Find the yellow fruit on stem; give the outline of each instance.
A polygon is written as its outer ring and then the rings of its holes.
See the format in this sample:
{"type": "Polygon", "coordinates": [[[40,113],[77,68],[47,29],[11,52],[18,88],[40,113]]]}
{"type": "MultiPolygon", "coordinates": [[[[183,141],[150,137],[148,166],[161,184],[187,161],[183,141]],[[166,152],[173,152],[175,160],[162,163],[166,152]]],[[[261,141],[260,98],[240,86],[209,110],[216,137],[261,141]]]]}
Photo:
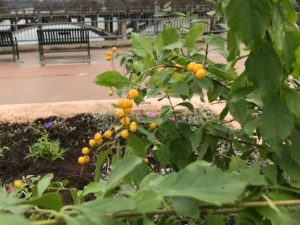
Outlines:
{"type": "Polygon", "coordinates": [[[112,47],[112,52],[114,53],[118,51],[118,48],[116,47],[112,47]]]}
{"type": "Polygon", "coordinates": [[[120,121],[121,125],[125,126],[129,126],[131,122],[129,117],[123,117],[120,121]]]}
{"type": "Polygon", "coordinates": [[[149,164],[149,159],[148,158],[144,158],[144,162],[147,164],[149,164]]]}
{"type": "Polygon", "coordinates": [[[106,56],[106,60],[109,61],[113,60],[112,59],[112,57],[110,56],[106,56]]]}
{"type": "Polygon", "coordinates": [[[187,67],[187,69],[189,72],[193,72],[193,70],[196,64],[195,62],[190,62],[187,67]]]}
{"type": "Polygon", "coordinates": [[[130,99],[134,99],[138,97],[139,96],[139,92],[135,89],[131,89],[128,94],[128,96],[130,99]]]}
{"type": "Polygon", "coordinates": [[[116,116],[120,118],[124,117],[125,115],[124,109],[118,109],[116,112],[116,116]]]}
{"type": "Polygon", "coordinates": [[[149,128],[153,130],[156,129],[158,127],[157,123],[153,122],[151,123],[150,123],[149,127],[151,127],[149,128]]]}
{"type": "Polygon", "coordinates": [[[96,134],[95,132],[94,139],[97,141],[102,139],[102,135],[98,132],[96,134]]]}
{"type": "Polygon", "coordinates": [[[123,130],[123,132],[122,130],[120,134],[123,139],[127,139],[129,135],[129,134],[128,130],[123,130]]]}
{"type": "Polygon", "coordinates": [[[112,136],[112,131],[108,130],[106,130],[103,135],[105,138],[110,139],[112,136]]]}
{"type": "Polygon", "coordinates": [[[97,145],[101,145],[103,143],[103,139],[98,140],[96,141],[97,145]]]}
{"type": "Polygon", "coordinates": [[[86,156],[80,156],[78,159],[78,164],[82,165],[85,164],[85,160],[86,162],[85,157],[86,156]]]}
{"type": "Polygon", "coordinates": [[[85,155],[89,155],[90,151],[91,150],[87,147],[83,147],[85,148],[82,148],[82,154],[85,155]]]}
{"type": "Polygon", "coordinates": [[[22,188],[23,184],[23,181],[21,180],[15,180],[13,184],[14,184],[14,187],[19,189],[22,188]]]}
{"type": "Polygon", "coordinates": [[[121,99],[117,101],[116,104],[117,106],[121,108],[126,108],[124,107],[125,105],[125,99],[121,99]]]}
{"type": "Polygon", "coordinates": [[[90,161],[90,157],[88,156],[84,156],[85,163],[89,163],[90,161]]]}
{"type": "Polygon", "coordinates": [[[89,142],[90,147],[94,147],[96,144],[96,140],[92,139],[90,139],[89,142]]]}
{"type": "Polygon", "coordinates": [[[113,96],[114,93],[111,89],[108,93],[109,96],[113,96]]]}
{"type": "Polygon", "coordinates": [[[196,73],[199,69],[203,69],[204,68],[202,64],[196,64],[193,69],[193,73],[194,71],[196,73]]]}
{"type": "Polygon", "coordinates": [[[132,100],[128,99],[124,99],[124,108],[132,108],[133,107],[133,103],[132,100]]]}
{"type": "Polygon", "coordinates": [[[132,108],[124,108],[124,113],[127,115],[131,115],[132,111],[132,108]]]}
{"type": "Polygon", "coordinates": [[[130,125],[130,132],[135,133],[136,133],[138,128],[137,125],[130,125]]]}
{"type": "Polygon", "coordinates": [[[107,51],[106,54],[107,58],[109,55],[110,57],[114,54],[113,53],[112,51],[107,51]]]}
{"type": "Polygon", "coordinates": [[[206,73],[207,72],[203,69],[201,69],[197,70],[197,72],[195,74],[196,77],[200,79],[205,77],[206,73]]]}

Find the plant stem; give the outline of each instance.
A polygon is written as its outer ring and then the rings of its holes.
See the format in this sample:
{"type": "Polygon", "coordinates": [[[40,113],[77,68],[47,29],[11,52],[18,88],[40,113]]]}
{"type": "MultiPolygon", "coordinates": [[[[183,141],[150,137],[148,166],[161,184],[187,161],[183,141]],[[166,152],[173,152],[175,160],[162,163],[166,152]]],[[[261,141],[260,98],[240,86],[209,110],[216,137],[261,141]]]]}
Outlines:
{"type": "MultiPolygon", "coordinates": [[[[270,203],[267,201],[247,201],[243,202],[242,202],[234,204],[226,204],[222,206],[224,207],[220,207],[213,205],[203,205],[199,206],[200,213],[205,214],[233,214],[243,209],[249,208],[266,207],[270,206],[270,203]]],[[[120,212],[112,214],[111,213],[107,214],[106,215],[106,216],[116,218],[127,218],[144,216],[144,214],[142,213],[130,211],[122,211],[124,212],[120,212]]],[[[300,199],[295,199],[293,200],[287,200],[273,201],[272,204],[276,206],[300,206],[300,199]]],[[[168,208],[166,209],[159,209],[152,212],[146,213],[148,216],[159,215],[175,215],[176,211],[172,208],[168,208]]],[[[34,225],[56,225],[58,221],[54,219],[50,220],[38,221],[31,223],[34,225]]]]}

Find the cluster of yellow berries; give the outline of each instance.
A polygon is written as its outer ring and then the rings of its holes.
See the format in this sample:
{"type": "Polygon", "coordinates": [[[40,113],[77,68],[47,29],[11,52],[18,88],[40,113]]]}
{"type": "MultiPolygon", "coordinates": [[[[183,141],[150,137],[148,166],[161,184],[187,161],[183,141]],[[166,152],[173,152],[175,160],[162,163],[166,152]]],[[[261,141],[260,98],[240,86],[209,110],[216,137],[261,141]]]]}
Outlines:
{"type": "Polygon", "coordinates": [[[202,64],[198,64],[194,62],[190,62],[187,67],[187,69],[189,72],[193,72],[197,78],[200,78],[198,79],[204,78],[206,74],[206,70],[205,70],[203,65],[202,64]]]}
{"type": "MultiPolygon", "coordinates": [[[[120,136],[124,139],[127,139],[129,135],[129,130],[132,134],[133,133],[136,133],[138,129],[138,126],[136,122],[130,120],[130,116],[132,112],[133,104],[133,100],[137,98],[139,95],[139,94],[138,90],[134,89],[131,89],[128,93],[128,98],[126,99],[121,99],[116,102],[116,105],[118,108],[116,112],[116,116],[120,119],[120,123],[122,126],[129,127],[129,129],[124,129],[120,132],[120,136]]],[[[116,130],[117,131],[121,128],[117,127],[116,130]]]]}
{"type": "Polygon", "coordinates": [[[107,61],[111,61],[114,53],[115,53],[119,50],[118,49],[117,47],[113,47],[112,49],[106,52],[106,59],[107,61]]]}
{"type": "MultiPolygon", "coordinates": [[[[122,99],[118,100],[115,104],[118,108],[116,112],[116,116],[120,119],[120,123],[122,126],[115,127],[114,131],[108,130],[105,131],[102,136],[98,131],[94,136],[94,138],[89,140],[89,144],[90,148],[86,147],[82,148],[82,154],[83,155],[78,158],[78,163],[82,165],[86,164],[90,162],[90,156],[89,158],[90,151],[93,147],[97,147],[103,143],[103,139],[111,139],[113,136],[113,132],[117,132],[121,129],[120,135],[123,139],[127,139],[129,137],[130,133],[136,133],[138,129],[138,124],[130,119],[130,115],[132,114],[133,108],[133,100],[139,97],[139,93],[137,89],[132,89],[128,92],[128,96],[127,99],[122,99]],[[126,128],[121,128],[124,127],[126,128]]],[[[158,126],[155,122],[153,122],[148,125],[151,130],[155,130],[158,126]]]]}

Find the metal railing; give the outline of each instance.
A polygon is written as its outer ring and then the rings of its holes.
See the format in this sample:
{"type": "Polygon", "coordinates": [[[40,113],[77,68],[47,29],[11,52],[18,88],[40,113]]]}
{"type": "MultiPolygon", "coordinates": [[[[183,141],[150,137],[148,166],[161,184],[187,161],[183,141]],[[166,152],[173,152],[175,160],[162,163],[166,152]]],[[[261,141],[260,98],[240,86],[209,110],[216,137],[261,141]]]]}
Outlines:
{"type": "Polygon", "coordinates": [[[95,41],[117,39],[125,39],[129,37],[132,32],[137,32],[149,36],[158,35],[166,24],[170,24],[174,27],[188,27],[193,22],[202,22],[204,25],[206,33],[210,32],[217,33],[224,32],[224,19],[218,20],[207,16],[205,12],[198,12],[198,16],[192,19],[187,17],[178,18],[172,17],[159,18],[152,15],[147,17],[134,16],[128,17],[119,17],[115,16],[111,17],[100,16],[96,17],[69,17],[67,21],[65,17],[58,17],[52,18],[52,21],[48,21],[43,18],[41,18],[43,22],[38,22],[37,17],[31,20],[27,19],[22,19],[17,22],[7,19],[0,22],[0,30],[12,30],[14,35],[20,44],[37,43],[37,33],[36,31],[38,27],[42,27],[44,29],[79,27],[90,28],[90,40],[95,41]]]}

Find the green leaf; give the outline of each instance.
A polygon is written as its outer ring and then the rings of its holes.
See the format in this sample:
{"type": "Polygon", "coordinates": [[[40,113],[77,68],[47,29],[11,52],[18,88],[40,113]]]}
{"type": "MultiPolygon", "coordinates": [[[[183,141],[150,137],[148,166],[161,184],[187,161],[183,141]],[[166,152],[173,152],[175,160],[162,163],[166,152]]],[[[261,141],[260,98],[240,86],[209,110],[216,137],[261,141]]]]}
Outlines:
{"type": "Polygon", "coordinates": [[[90,183],[86,186],[85,186],[83,191],[81,195],[82,197],[92,193],[102,192],[103,190],[103,185],[102,185],[98,182],[92,182],[90,183]]]}
{"type": "Polygon", "coordinates": [[[246,45],[250,46],[261,43],[262,39],[263,38],[268,27],[271,22],[271,14],[272,10],[269,0],[230,0],[226,8],[226,13],[228,20],[228,24],[231,31],[237,35],[240,40],[246,43],[246,45]]]}
{"type": "Polygon", "coordinates": [[[117,186],[120,181],[127,175],[137,167],[135,166],[137,166],[143,162],[143,159],[139,157],[133,156],[132,155],[124,158],[115,166],[110,175],[108,179],[108,182],[106,186],[106,190],[109,190],[117,186]]]}
{"type": "Polygon", "coordinates": [[[170,147],[170,159],[172,163],[173,163],[180,169],[184,168],[189,163],[189,159],[191,152],[192,154],[192,149],[190,145],[184,140],[186,139],[180,138],[182,139],[178,139],[172,140],[170,147]]]}
{"type": "MultiPolygon", "coordinates": [[[[298,182],[300,182],[300,175],[299,170],[300,172],[300,166],[295,160],[292,156],[290,151],[288,149],[284,149],[280,152],[282,153],[278,156],[275,155],[274,158],[275,156],[274,160],[277,164],[287,175],[291,177],[298,182]]],[[[299,151],[299,149],[296,150],[299,151]]]]}
{"type": "Polygon", "coordinates": [[[138,56],[143,57],[147,57],[148,55],[152,57],[153,55],[153,49],[151,41],[145,37],[140,34],[134,33],[131,34],[132,48],[133,50],[138,56]]]}
{"type": "Polygon", "coordinates": [[[188,197],[192,198],[209,203],[219,205],[227,203],[232,203],[239,199],[247,184],[246,182],[234,177],[233,173],[224,172],[220,169],[205,162],[201,161],[196,161],[184,169],[181,170],[178,174],[174,174],[166,176],[164,180],[160,183],[156,183],[155,190],[165,196],[184,197],[188,197]]]}
{"type": "Polygon", "coordinates": [[[132,196],[132,198],[136,203],[136,209],[138,212],[145,213],[153,211],[157,209],[160,205],[163,200],[163,199],[159,194],[152,190],[140,190],[132,196]]]}
{"type": "Polygon", "coordinates": [[[179,97],[181,97],[185,99],[189,97],[190,93],[189,85],[186,82],[182,81],[177,83],[176,83],[173,88],[175,92],[175,94],[179,97]]]}
{"type": "Polygon", "coordinates": [[[274,95],[277,91],[280,84],[280,80],[282,76],[282,68],[281,63],[275,51],[270,43],[266,42],[262,47],[256,50],[252,51],[246,63],[246,73],[250,81],[254,84],[262,98],[268,99],[274,95]]]}
{"type": "Polygon", "coordinates": [[[193,104],[192,104],[189,102],[183,102],[176,105],[177,106],[183,106],[190,110],[192,112],[194,112],[194,108],[193,104]]]}
{"type": "Polygon", "coordinates": [[[49,174],[44,175],[38,183],[37,186],[37,191],[38,197],[41,197],[42,195],[48,187],[50,185],[51,181],[52,180],[54,176],[53,173],[49,173],[49,174]]]}
{"type": "Polygon", "coordinates": [[[163,40],[165,45],[169,45],[179,41],[179,36],[177,32],[177,30],[178,29],[174,28],[168,26],[165,26],[162,32],[161,36],[163,40]]]}
{"type": "Polygon", "coordinates": [[[283,99],[286,104],[286,105],[290,111],[292,113],[298,118],[300,118],[300,92],[296,90],[289,88],[284,88],[282,94],[283,99]]]}
{"type": "Polygon", "coordinates": [[[199,215],[199,211],[198,206],[199,204],[197,200],[191,198],[185,197],[175,197],[173,198],[172,199],[172,204],[175,210],[178,214],[180,216],[185,216],[197,218],[199,215]]]}
{"type": "Polygon", "coordinates": [[[122,89],[121,88],[130,86],[130,81],[119,73],[115,71],[108,71],[101,74],[96,77],[95,82],[98,85],[108,87],[114,87],[118,89],[122,89]]]}
{"type": "Polygon", "coordinates": [[[126,152],[130,151],[131,152],[135,155],[139,157],[144,158],[146,155],[146,145],[142,139],[141,139],[137,136],[133,134],[131,134],[127,140],[126,151],[126,152]]]}
{"type": "Polygon", "coordinates": [[[0,214],[0,224],[3,225],[31,225],[31,223],[23,217],[19,215],[13,214],[0,214]]]}
{"type": "Polygon", "coordinates": [[[228,62],[229,61],[232,61],[237,57],[240,55],[240,43],[238,39],[235,35],[232,29],[228,31],[227,40],[227,49],[229,53],[227,57],[228,62]]]}
{"type": "Polygon", "coordinates": [[[108,156],[111,151],[111,149],[104,151],[99,154],[97,159],[95,171],[95,176],[94,180],[95,182],[99,182],[101,178],[102,174],[102,167],[106,160],[108,156]]]}
{"type": "Polygon", "coordinates": [[[300,45],[296,50],[295,54],[296,56],[295,62],[293,63],[294,71],[293,69],[292,75],[296,77],[300,77],[300,45]]]}
{"type": "Polygon", "coordinates": [[[127,210],[135,210],[136,206],[135,201],[131,200],[133,199],[124,198],[118,197],[120,198],[111,198],[107,197],[109,198],[98,199],[91,201],[83,203],[82,206],[79,206],[78,207],[80,211],[81,207],[86,207],[90,210],[91,210],[102,213],[107,213],[105,212],[112,213],[127,210]]]}
{"type": "Polygon", "coordinates": [[[186,36],[186,45],[188,49],[194,48],[197,40],[203,33],[204,29],[203,23],[195,23],[190,29],[186,36]]]}
{"type": "Polygon", "coordinates": [[[234,118],[235,119],[241,124],[243,124],[245,122],[246,118],[247,102],[243,99],[236,101],[230,101],[229,104],[229,110],[231,114],[234,118]]]}
{"type": "Polygon", "coordinates": [[[264,109],[259,119],[258,124],[260,130],[262,134],[268,142],[272,145],[272,144],[276,145],[277,144],[284,138],[288,137],[292,131],[292,130],[294,126],[293,117],[289,111],[286,107],[280,100],[279,98],[275,96],[264,109]]]}
{"type": "Polygon", "coordinates": [[[295,128],[292,133],[290,139],[291,143],[290,150],[290,154],[293,159],[299,166],[300,168],[300,132],[299,130],[295,128]]]}
{"type": "Polygon", "coordinates": [[[172,50],[179,49],[183,48],[183,43],[180,41],[164,46],[163,49],[164,50],[172,50]]]}
{"type": "Polygon", "coordinates": [[[47,193],[36,199],[30,200],[25,203],[29,204],[36,205],[36,206],[47,209],[52,209],[58,211],[63,207],[63,204],[59,193],[55,192],[51,192],[53,193],[47,193]]]}

